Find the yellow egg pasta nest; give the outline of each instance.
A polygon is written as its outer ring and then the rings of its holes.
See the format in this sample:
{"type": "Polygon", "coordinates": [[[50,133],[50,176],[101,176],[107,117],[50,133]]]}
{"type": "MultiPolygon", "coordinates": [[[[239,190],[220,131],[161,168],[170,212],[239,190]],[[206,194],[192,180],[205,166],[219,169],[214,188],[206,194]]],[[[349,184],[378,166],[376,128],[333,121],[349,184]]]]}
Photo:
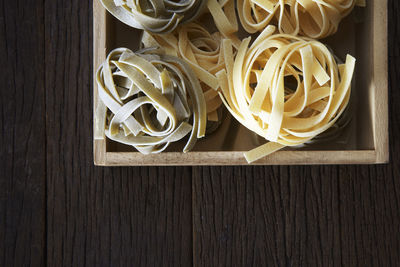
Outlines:
{"type": "Polygon", "coordinates": [[[189,23],[180,27],[172,33],[161,35],[153,35],[148,32],[143,32],[142,43],[143,47],[155,47],[162,48],[166,54],[180,57],[188,63],[198,78],[205,96],[208,118],[211,121],[217,121],[221,119],[218,115],[217,109],[223,104],[218,94],[219,82],[215,74],[225,67],[225,62],[220,49],[222,38],[221,34],[218,32],[211,34],[203,27],[196,23],[189,23]]]}
{"type": "Polygon", "coordinates": [[[231,41],[228,39],[223,41],[222,47],[225,59],[226,69],[217,73],[222,88],[220,94],[226,107],[241,124],[269,141],[264,145],[245,153],[246,160],[252,162],[287,146],[296,146],[304,143],[331,127],[344,111],[349,101],[351,89],[351,82],[355,65],[355,59],[348,54],[344,64],[337,64],[333,55],[326,46],[319,42],[314,40],[283,34],[274,34],[275,26],[268,26],[249,47],[250,38],[244,39],[234,60],[231,41]]]}
{"type": "Polygon", "coordinates": [[[237,7],[238,13],[242,26],[247,32],[252,33],[264,30],[265,27],[272,23],[277,25],[280,33],[295,35],[300,34],[311,38],[318,39],[326,37],[333,34],[337,31],[340,21],[351,12],[355,5],[365,6],[365,0],[237,0],[237,7]]]}

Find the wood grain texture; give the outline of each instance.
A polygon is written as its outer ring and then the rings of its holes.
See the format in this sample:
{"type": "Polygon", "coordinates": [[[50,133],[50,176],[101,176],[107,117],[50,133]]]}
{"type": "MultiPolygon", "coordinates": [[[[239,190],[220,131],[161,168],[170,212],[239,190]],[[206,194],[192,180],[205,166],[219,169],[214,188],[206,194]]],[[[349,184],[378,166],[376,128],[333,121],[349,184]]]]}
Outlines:
{"type": "Polygon", "coordinates": [[[400,266],[400,110],[398,106],[400,99],[400,3],[395,0],[388,0],[389,10],[390,143],[391,164],[381,166],[257,167],[98,168],[93,166],[92,145],[92,1],[62,0],[26,1],[17,0],[0,2],[0,118],[1,138],[0,171],[0,266],[281,266],[400,266]]]}
{"type": "Polygon", "coordinates": [[[0,6],[0,133],[0,257],[0,266],[39,266],[45,263],[45,153],[45,134],[44,75],[43,63],[44,57],[44,50],[43,3],[19,0],[17,1],[1,1],[0,6]]]}
{"type": "Polygon", "coordinates": [[[398,253],[400,248],[399,239],[399,200],[397,194],[400,185],[395,176],[385,173],[385,167],[348,167],[216,167],[194,168],[193,187],[194,237],[194,258],[195,266],[356,266],[398,266],[400,259],[398,253]]]}
{"type": "Polygon", "coordinates": [[[189,266],[192,260],[192,251],[191,174],[191,168],[98,168],[93,165],[92,144],[92,32],[91,1],[46,1],[46,63],[47,147],[47,186],[48,190],[47,213],[47,266],[189,266]]]}
{"type": "Polygon", "coordinates": [[[400,8],[398,1],[388,1],[389,9],[389,41],[390,111],[390,146],[391,164],[378,166],[262,167],[197,167],[193,169],[194,266],[400,266],[400,261],[400,179],[400,110],[395,103],[400,101],[399,79],[400,61],[399,55],[400,19],[397,14],[400,8]]]}

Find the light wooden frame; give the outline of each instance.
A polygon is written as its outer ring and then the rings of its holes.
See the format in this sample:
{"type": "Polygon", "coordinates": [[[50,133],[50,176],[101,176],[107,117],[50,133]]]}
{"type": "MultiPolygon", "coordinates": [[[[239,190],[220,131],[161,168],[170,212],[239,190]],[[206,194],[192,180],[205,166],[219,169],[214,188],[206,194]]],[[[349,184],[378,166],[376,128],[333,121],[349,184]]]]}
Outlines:
{"type": "MultiPolygon", "coordinates": [[[[372,55],[373,69],[371,74],[373,78],[372,91],[369,103],[373,112],[372,119],[374,149],[368,150],[338,151],[279,151],[254,163],[253,165],[292,165],[315,164],[370,164],[385,163],[389,162],[388,107],[388,61],[387,50],[388,46],[387,29],[387,1],[368,1],[368,5],[372,5],[372,24],[373,48],[372,55]]],[[[151,155],[143,155],[138,152],[108,152],[104,135],[94,134],[94,165],[111,166],[118,166],[185,165],[247,165],[242,151],[200,152],[191,152],[187,153],[175,152],[167,152],[151,155]]],[[[98,66],[106,59],[107,45],[107,18],[106,11],[98,0],[93,0],[93,19],[94,61],[93,69],[95,74],[98,66]]],[[[97,85],[94,81],[94,110],[98,104],[97,85]]]]}

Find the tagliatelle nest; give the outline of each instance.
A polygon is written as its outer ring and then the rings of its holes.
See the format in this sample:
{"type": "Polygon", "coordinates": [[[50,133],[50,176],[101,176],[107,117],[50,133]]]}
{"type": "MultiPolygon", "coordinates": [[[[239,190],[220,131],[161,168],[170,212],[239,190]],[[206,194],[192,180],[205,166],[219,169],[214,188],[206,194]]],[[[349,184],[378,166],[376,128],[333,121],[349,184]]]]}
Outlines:
{"type": "Polygon", "coordinates": [[[100,0],[105,8],[114,16],[125,24],[138,29],[144,29],[154,33],[165,33],[170,32],[176,28],[181,23],[190,21],[197,17],[204,9],[206,5],[207,0],[179,0],[175,1],[165,0],[142,0],[138,1],[134,0],[100,0]]]}
{"type": "Polygon", "coordinates": [[[166,149],[171,142],[175,142],[191,134],[183,150],[185,153],[194,147],[197,139],[205,136],[206,124],[206,111],[205,100],[198,81],[194,73],[184,61],[176,57],[167,55],[160,55],[150,52],[135,53],[125,48],[120,48],[112,51],[97,72],[98,95],[103,104],[96,110],[96,127],[105,128],[105,134],[109,139],[135,147],[138,151],[145,154],[161,152],[166,149]]]}
{"type": "Polygon", "coordinates": [[[237,0],[237,8],[239,17],[242,25],[247,32],[252,33],[263,30],[271,23],[277,25],[280,33],[295,35],[301,34],[311,38],[318,39],[326,37],[333,34],[337,31],[340,21],[351,12],[355,5],[365,6],[365,0],[237,0]]]}
{"type": "MultiPolygon", "coordinates": [[[[227,108],[238,121],[249,129],[268,140],[270,142],[244,154],[246,159],[251,162],[274,152],[286,146],[295,146],[305,143],[326,130],[334,124],[346,108],[350,97],[351,83],[355,65],[355,59],[348,54],[345,63],[338,65],[333,55],[326,46],[317,41],[283,34],[274,35],[275,27],[269,25],[249,47],[250,38],[244,39],[237,53],[233,66],[221,71],[216,75],[220,78],[221,90],[220,94],[227,108]]],[[[233,62],[232,46],[230,40],[224,40],[223,46],[226,62],[233,62]]]]}
{"type": "Polygon", "coordinates": [[[223,104],[218,94],[219,82],[215,74],[226,66],[220,47],[223,36],[218,32],[211,34],[203,27],[196,23],[189,23],[180,27],[172,33],[161,35],[152,35],[145,31],[142,38],[142,44],[146,47],[158,47],[164,50],[166,54],[177,56],[187,62],[193,70],[200,82],[205,97],[208,117],[209,121],[218,121],[222,119],[218,116],[217,109],[223,104]]]}

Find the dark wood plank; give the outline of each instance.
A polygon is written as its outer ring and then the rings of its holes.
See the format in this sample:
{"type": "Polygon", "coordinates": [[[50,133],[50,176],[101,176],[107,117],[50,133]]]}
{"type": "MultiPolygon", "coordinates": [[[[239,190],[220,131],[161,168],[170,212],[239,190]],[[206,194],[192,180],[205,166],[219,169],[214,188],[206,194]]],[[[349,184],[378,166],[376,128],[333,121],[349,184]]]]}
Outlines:
{"type": "Polygon", "coordinates": [[[91,1],[80,1],[46,0],[46,57],[47,119],[48,223],[48,266],[190,266],[192,262],[192,251],[191,168],[99,168],[93,166],[92,147],[92,30],[91,1]]]}
{"type": "Polygon", "coordinates": [[[0,95],[0,129],[1,135],[0,150],[0,266],[41,266],[45,261],[45,134],[44,75],[44,50],[43,3],[32,1],[15,0],[17,1],[1,1],[0,6],[0,82],[1,86],[0,95]]]}
{"type": "Polygon", "coordinates": [[[201,167],[193,169],[194,258],[195,266],[400,266],[400,261],[400,122],[400,110],[397,105],[400,101],[400,79],[398,75],[400,68],[400,32],[399,3],[395,0],[389,0],[389,44],[390,84],[390,128],[391,164],[378,166],[260,167],[201,167]]]}
{"type": "Polygon", "coordinates": [[[398,208],[400,203],[398,193],[400,189],[399,173],[392,174],[388,167],[356,167],[343,167],[215,167],[195,168],[193,186],[194,238],[194,261],[197,266],[334,266],[342,265],[349,266],[397,266],[400,262],[398,251],[400,250],[399,237],[400,212],[398,208]]]}
{"type": "MultiPolygon", "coordinates": [[[[190,169],[166,168],[115,168],[102,171],[96,168],[83,175],[72,175],[68,177],[58,176],[50,181],[49,188],[48,219],[48,266],[189,266],[192,260],[190,174],[190,169]]],[[[88,165],[84,167],[90,169],[88,165]]]]}

